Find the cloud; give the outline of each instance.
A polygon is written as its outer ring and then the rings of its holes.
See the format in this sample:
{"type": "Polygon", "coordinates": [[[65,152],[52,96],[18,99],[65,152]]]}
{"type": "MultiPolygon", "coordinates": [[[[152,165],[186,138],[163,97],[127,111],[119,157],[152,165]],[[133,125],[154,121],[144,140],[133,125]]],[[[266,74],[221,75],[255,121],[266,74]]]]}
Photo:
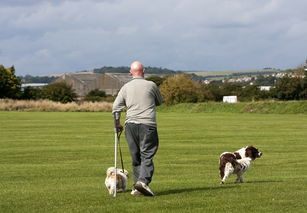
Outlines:
{"type": "Polygon", "coordinates": [[[30,74],[35,75],[71,72],[105,66],[118,66],[129,65],[132,60],[140,60],[146,65],[182,70],[252,69],[269,66],[279,68],[289,68],[297,66],[305,60],[307,43],[306,32],[307,15],[304,10],[307,5],[304,0],[295,0],[290,2],[285,0],[231,0],[205,0],[159,0],[155,1],[143,0],[82,0],[72,1],[64,0],[46,1],[31,0],[27,1],[9,0],[0,1],[0,25],[2,29],[0,36],[0,63],[6,66],[15,65],[17,74],[30,74]]]}

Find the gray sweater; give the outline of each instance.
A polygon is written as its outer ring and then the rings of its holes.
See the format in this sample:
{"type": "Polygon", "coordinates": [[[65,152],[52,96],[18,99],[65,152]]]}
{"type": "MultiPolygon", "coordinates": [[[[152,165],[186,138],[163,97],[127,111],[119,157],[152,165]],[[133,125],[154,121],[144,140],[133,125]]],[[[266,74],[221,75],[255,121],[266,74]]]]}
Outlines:
{"type": "Polygon", "coordinates": [[[125,84],[120,90],[113,104],[112,113],[122,111],[126,106],[127,108],[126,120],[125,123],[138,123],[145,124],[151,126],[156,126],[156,106],[159,106],[162,102],[162,97],[160,93],[158,88],[154,82],[148,81],[141,77],[134,77],[131,81],[125,84]]]}

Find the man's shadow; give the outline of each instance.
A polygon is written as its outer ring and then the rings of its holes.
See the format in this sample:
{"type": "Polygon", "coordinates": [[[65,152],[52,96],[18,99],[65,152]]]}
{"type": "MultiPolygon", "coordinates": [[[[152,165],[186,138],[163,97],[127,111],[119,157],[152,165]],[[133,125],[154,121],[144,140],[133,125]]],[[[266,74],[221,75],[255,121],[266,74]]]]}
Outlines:
{"type": "Polygon", "coordinates": [[[202,191],[220,190],[227,188],[227,189],[237,187],[235,186],[228,186],[222,185],[224,186],[212,187],[206,187],[190,188],[174,189],[169,190],[165,191],[157,192],[156,195],[159,196],[174,194],[187,193],[187,192],[202,191]]]}

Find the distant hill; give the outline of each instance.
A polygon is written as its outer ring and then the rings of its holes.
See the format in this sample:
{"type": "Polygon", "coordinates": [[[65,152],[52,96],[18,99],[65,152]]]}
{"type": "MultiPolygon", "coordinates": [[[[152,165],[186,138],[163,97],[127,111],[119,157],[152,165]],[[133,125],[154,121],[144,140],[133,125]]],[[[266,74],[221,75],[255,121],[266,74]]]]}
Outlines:
{"type": "MultiPolygon", "coordinates": [[[[119,67],[103,66],[105,67],[93,69],[92,71],[95,73],[129,73],[130,67],[122,66],[123,67],[119,67]]],[[[145,72],[149,74],[176,74],[181,73],[180,71],[176,71],[169,69],[165,68],[149,67],[145,67],[145,72]]]]}
{"type": "MultiPolygon", "coordinates": [[[[153,67],[145,67],[145,72],[148,74],[152,74],[161,75],[159,74],[170,75],[179,74],[183,73],[191,75],[192,79],[199,81],[208,80],[219,80],[227,78],[232,78],[248,76],[253,76],[269,74],[277,73],[282,72],[289,72],[292,70],[283,70],[268,68],[257,70],[249,70],[215,71],[177,71],[165,68],[153,67]]],[[[53,81],[61,75],[59,74],[56,75],[38,76],[25,75],[27,76],[19,76],[23,83],[49,83],[53,81]]],[[[116,67],[109,66],[105,66],[100,68],[96,68],[92,70],[85,70],[79,72],[91,72],[104,74],[105,73],[129,73],[130,67],[126,66],[116,67]]]]}
{"type": "MultiPolygon", "coordinates": [[[[150,74],[155,74],[157,75],[162,74],[167,75],[180,74],[185,73],[191,75],[192,79],[200,81],[206,79],[202,76],[199,76],[196,74],[192,72],[187,72],[177,71],[165,68],[151,67],[145,67],[145,73],[150,74]]],[[[105,66],[101,68],[97,68],[93,70],[92,71],[92,72],[97,73],[129,73],[130,67],[125,66],[119,67],[115,67],[105,66]]]]}
{"type": "MultiPolygon", "coordinates": [[[[62,75],[63,74],[55,74],[57,75],[50,74],[52,75],[40,76],[33,76],[29,75],[23,76],[18,76],[22,81],[22,83],[49,83],[53,81],[62,75]]],[[[89,70],[79,71],[75,73],[84,72],[91,72],[104,74],[105,73],[129,73],[130,67],[124,67],[126,66],[118,67],[105,66],[100,68],[96,68],[92,70],[89,70]]],[[[164,68],[150,67],[145,67],[145,72],[149,74],[158,74],[156,75],[163,74],[178,74],[182,73],[182,72],[164,68]]]]}
{"type": "Polygon", "coordinates": [[[57,79],[58,77],[50,75],[51,76],[35,76],[28,75],[24,76],[17,76],[22,80],[20,81],[24,84],[29,83],[49,83],[57,79]]]}

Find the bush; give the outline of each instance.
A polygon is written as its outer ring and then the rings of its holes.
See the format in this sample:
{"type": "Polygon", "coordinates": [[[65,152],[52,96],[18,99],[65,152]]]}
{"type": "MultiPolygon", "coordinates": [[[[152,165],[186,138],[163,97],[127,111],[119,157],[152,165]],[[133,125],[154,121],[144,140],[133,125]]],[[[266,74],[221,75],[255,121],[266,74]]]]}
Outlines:
{"type": "Polygon", "coordinates": [[[53,83],[46,86],[42,89],[42,96],[44,99],[48,99],[54,101],[65,103],[71,102],[75,100],[77,96],[75,92],[73,90],[71,86],[63,82],[58,82],[60,83],[53,83]]]}
{"type": "Polygon", "coordinates": [[[158,76],[152,76],[147,78],[146,79],[146,80],[153,81],[155,84],[156,82],[156,84],[158,87],[162,84],[165,79],[166,78],[162,78],[158,76]]]}
{"type": "Polygon", "coordinates": [[[15,69],[14,66],[13,66],[9,68],[5,68],[4,66],[0,65],[0,98],[11,98],[15,99],[20,98],[21,94],[21,83],[20,79],[16,77],[15,73],[15,69]]]}
{"type": "Polygon", "coordinates": [[[30,100],[37,100],[42,98],[42,89],[30,87],[26,87],[23,92],[21,98],[21,99],[30,100]]]}
{"type": "Polygon", "coordinates": [[[160,90],[166,104],[172,104],[188,102],[200,102],[205,100],[205,94],[203,86],[199,83],[193,80],[192,80],[190,76],[185,74],[181,74],[183,75],[176,75],[170,76],[164,81],[160,87],[160,90]]]}
{"type": "Polygon", "coordinates": [[[84,101],[96,102],[103,101],[105,100],[103,99],[107,96],[105,92],[101,90],[95,89],[91,91],[84,97],[84,101]]]}
{"type": "Polygon", "coordinates": [[[276,98],[280,100],[298,100],[303,99],[302,94],[303,91],[305,90],[304,85],[304,79],[299,77],[293,77],[285,76],[277,81],[277,82],[274,89],[272,91],[276,98]]]}
{"type": "Polygon", "coordinates": [[[207,96],[208,100],[213,101],[221,101],[223,100],[223,96],[222,91],[219,84],[207,84],[209,85],[205,85],[205,91],[206,91],[208,95],[207,96]]]}
{"type": "Polygon", "coordinates": [[[263,95],[261,94],[265,91],[260,91],[260,89],[258,85],[248,85],[244,87],[241,92],[239,98],[240,101],[256,101],[260,100],[263,95]]]}

